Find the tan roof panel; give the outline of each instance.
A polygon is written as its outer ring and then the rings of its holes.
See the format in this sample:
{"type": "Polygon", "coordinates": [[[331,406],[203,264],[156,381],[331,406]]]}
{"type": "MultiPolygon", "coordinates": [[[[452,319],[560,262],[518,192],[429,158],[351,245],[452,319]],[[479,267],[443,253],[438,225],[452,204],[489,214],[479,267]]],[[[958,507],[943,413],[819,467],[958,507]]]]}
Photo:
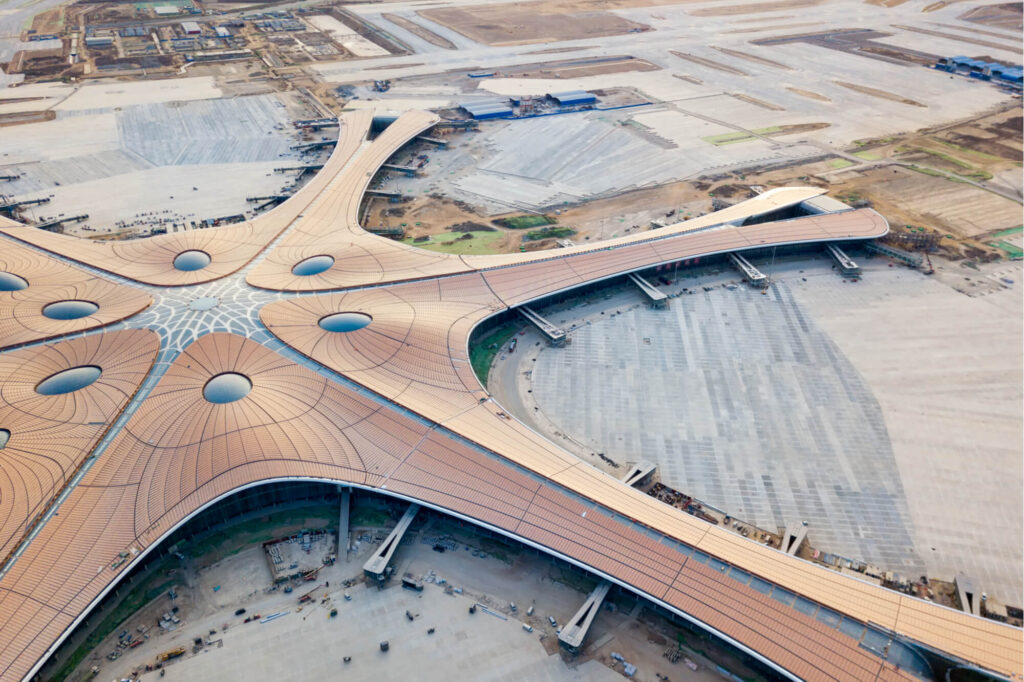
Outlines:
{"type": "MultiPolygon", "coordinates": [[[[695,231],[664,240],[564,256],[430,282],[297,299],[270,304],[261,311],[261,318],[271,331],[304,354],[534,472],[645,525],[734,563],[757,575],[863,621],[894,629],[900,622],[930,645],[976,661],[984,651],[959,644],[956,637],[942,631],[923,632],[906,620],[898,620],[902,595],[811,565],[695,519],[634,490],[574,458],[508,416],[492,402],[480,402],[486,396],[469,367],[465,352],[473,325],[501,309],[586,281],[661,262],[754,246],[877,236],[888,230],[885,221],[875,211],[859,210],[748,226],[695,231]],[[374,317],[372,323],[361,330],[340,334],[323,331],[314,325],[323,314],[354,309],[374,317]]],[[[1019,644],[1020,633],[991,622],[968,619],[958,624],[976,632],[989,642],[993,626],[1019,644]]],[[[1007,658],[989,658],[1004,666],[1007,658]]],[[[1010,653],[1003,644],[1001,657],[1010,653]]]]}
{"type": "Polygon", "coordinates": [[[3,239],[0,251],[0,273],[9,273],[22,279],[26,286],[20,290],[0,291],[0,348],[15,346],[106,325],[119,321],[143,310],[153,302],[150,296],[134,288],[117,284],[73,266],[60,263],[35,250],[21,245],[11,240],[3,239]],[[49,304],[65,300],[83,300],[95,303],[98,307],[95,313],[76,319],[57,320],[43,315],[43,308],[49,304]]]}
{"type": "Polygon", "coordinates": [[[21,538],[72,478],[96,444],[135,393],[154,362],[159,344],[157,334],[144,330],[131,330],[94,335],[63,342],[13,351],[0,355],[0,427],[10,432],[10,437],[0,450],[0,559],[5,562],[21,538]],[[78,366],[100,366],[103,373],[94,383],[71,393],[48,396],[37,394],[35,387],[50,376],[78,366]]]}
{"type": "Polygon", "coordinates": [[[1,231],[13,237],[69,259],[76,260],[136,281],[161,286],[183,286],[211,281],[233,273],[248,263],[279,234],[296,220],[309,205],[329,184],[361,146],[369,130],[373,112],[366,111],[348,114],[341,118],[339,141],[321,173],[281,205],[246,222],[218,228],[191,230],[126,241],[102,241],[83,239],[22,226],[8,220],[1,231]],[[174,260],[180,253],[195,250],[210,255],[210,264],[198,270],[185,271],[174,268],[174,260]]]}
{"type": "MultiPolygon", "coordinates": [[[[652,536],[647,527],[864,622],[872,622],[1003,673],[1021,671],[1021,632],[851,580],[719,529],[650,498],[576,459],[503,412],[478,384],[468,360],[467,343],[474,326],[493,313],[566,288],[665,262],[751,247],[877,237],[888,227],[874,211],[850,211],[740,227],[734,225],[822,194],[815,188],[776,189],[717,213],[657,230],[563,251],[462,258],[427,252],[367,234],[357,223],[362,194],[375,171],[405,143],[437,122],[432,113],[406,113],[372,143],[365,143],[369,112],[344,116],[339,142],[324,172],[276,210],[237,226],[124,242],[80,241],[0,221],[9,235],[138,281],[171,286],[209,281],[238,270],[290,226],[279,244],[247,274],[250,284],[270,289],[313,290],[416,280],[408,284],[283,301],[263,307],[261,318],[271,331],[293,347],[352,380],[496,454],[485,454],[383,403],[366,397],[236,335],[204,335],[178,357],[102,456],[0,581],[0,612],[11,615],[0,628],[0,677],[21,677],[124,570],[110,564],[121,550],[137,556],[193,511],[241,486],[287,477],[308,477],[377,487],[491,524],[670,603],[806,679],[904,678],[848,637],[703,564],[670,540],[652,536]],[[327,332],[317,321],[339,312],[368,314],[371,324],[349,332],[327,332]],[[240,392],[207,402],[207,381],[224,373],[243,374],[240,392]],[[209,266],[192,272],[174,269],[173,258],[184,250],[202,250],[213,259],[209,266]],[[304,278],[291,272],[296,263],[319,254],[335,258],[328,270],[304,278]]],[[[58,335],[130,316],[140,302],[124,287],[68,269],[58,273],[38,253],[17,247],[11,267],[36,271],[59,295],[103,303],[95,314],[53,328],[58,335]]],[[[104,375],[116,392],[42,401],[15,379],[0,384],[23,426],[78,428],[82,419],[109,419],[139,383],[104,375]]],[[[50,330],[27,313],[45,302],[32,288],[0,294],[19,325],[0,328],[0,339],[39,339],[50,330]]],[[[67,431],[65,458],[75,465],[93,446],[67,431]]],[[[39,373],[58,365],[42,349],[35,349],[28,370],[39,373]]],[[[0,507],[5,528],[23,529],[25,513],[0,507]]],[[[122,332],[76,339],[89,348],[122,332]]],[[[147,344],[117,351],[119,361],[143,353],[147,344]]],[[[19,503],[32,496],[15,488],[4,499],[19,503]]],[[[21,465],[42,481],[39,467],[26,459],[21,465]]],[[[48,487],[39,485],[37,496],[45,504],[48,487]]]]}

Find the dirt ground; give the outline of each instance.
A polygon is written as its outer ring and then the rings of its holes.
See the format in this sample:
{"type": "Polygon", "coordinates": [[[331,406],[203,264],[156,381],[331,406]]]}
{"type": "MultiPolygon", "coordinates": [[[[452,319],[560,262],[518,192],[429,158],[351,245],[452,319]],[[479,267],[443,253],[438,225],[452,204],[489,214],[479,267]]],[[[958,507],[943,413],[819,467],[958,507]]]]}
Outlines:
{"type": "MultiPolygon", "coordinates": [[[[712,196],[734,203],[747,197],[751,186],[811,185],[821,187],[844,202],[872,206],[888,219],[894,231],[909,225],[942,235],[940,246],[948,257],[995,258],[1000,254],[985,236],[1021,224],[1019,203],[959,179],[985,183],[997,177],[1019,174],[1022,145],[1020,113],[1014,108],[962,123],[883,139],[859,142],[849,157],[831,156],[807,163],[766,170],[756,168],[638,190],[548,212],[558,225],[573,227],[577,244],[648,230],[652,220],[665,219],[668,223],[698,216],[712,210],[712,196]]],[[[450,227],[472,223],[504,232],[502,241],[488,240],[488,247],[499,253],[519,252],[525,231],[508,230],[491,222],[493,218],[462,201],[424,196],[398,205],[376,200],[365,225],[405,226],[407,239],[446,233],[458,236],[450,227]]],[[[821,123],[784,126],[767,136],[789,135],[821,127],[821,123]]],[[[558,248],[552,240],[529,243],[527,249],[558,248]]]]}
{"type": "Polygon", "coordinates": [[[882,90],[843,81],[832,81],[835,83],[847,88],[867,95],[918,107],[927,108],[925,105],[914,100],[892,93],[882,90]]]}
{"type": "Polygon", "coordinates": [[[444,234],[450,232],[453,240],[458,238],[460,230],[450,230],[449,228],[466,226],[471,224],[478,225],[480,230],[487,231],[495,230],[504,234],[503,241],[490,243],[497,253],[509,253],[518,251],[524,231],[509,230],[493,224],[489,219],[481,215],[466,203],[449,199],[424,196],[405,203],[395,204],[380,200],[375,201],[369,215],[364,224],[369,227],[405,227],[405,238],[414,240],[426,236],[444,234]]]}
{"type": "MultiPolygon", "coordinates": [[[[895,230],[907,225],[924,227],[958,238],[975,238],[984,234],[1020,225],[1020,205],[991,193],[970,185],[953,183],[945,179],[902,168],[880,168],[854,175],[850,180],[835,188],[835,192],[854,193],[871,200],[874,208],[887,218],[895,230]]],[[[946,240],[951,243],[960,239],[946,240]]]]}
{"type": "Polygon", "coordinates": [[[646,60],[628,57],[624,57],[620,60],[604,61],[600,63],[582,64],[557,64],[541,65],[536,68],[531,68],[503,73],[525,78],[578,78],[615,73],[637,71],[651,71],[660,70],[660,67],[646,60]]]}
{"type": "MultiPolygon", "coordinates": [[[[640,668],[636,679],[654,682],[658,673],[671,673],[670,678],[707,682],[720,678],[713,666],[721,665],[748,680],[763,679],[711,639],[679,628],[631,597],[612,592],[595,621],[584,652],[574,659],[559,650],[554,629],[546,620],[549,615],[564,623],[597,582],[564,564],[523,549],[521,545],[477,533],[439,515],[422,512],[395,556],[396,573],[423,576],[434,573],[459,589],[455,599],[482,604],[508,618],[530,624],[549,655],[558,655],[570,669],[592,660],[621,671],[610,655],[615,651],[640,668]],[[700,669],[692,673],[682,658],[674,665],[661,656],[668,647],[676,648],[700,669]],[[443,554],[431,550],[437,537],[455,545],[443,554]],[[531,616],[526,613],[531,604],[537,609],[531,616]],[[519,604],[517,612],[509,604],[519,604]]],[[[333,507],[319,506],[310,508],[300,507],[280,514],[288,523],[276,523],[278,516],[268,518],[264,524],[244,521],[239,539],[230,526],[223,531],[230,539],[222,544],[201,540],[181,547],[187,553],[198,548],[200,555],[173,569],[155,567],[164,586],[158,596],[128,618],[86,658],[68,680],[85,680],[92,665],[100,666],[100,678],[121,677],[152,663],[157,653],[181,645],[191,649],[192,638],[200,636],[211,641],[206,650],[237,645],[233,628],[246,626],[235,612],[241,606],[249,615],[297,608],[294,601],[311,587],[330,592],[342,612],[349,608],[340,593],[349,591],[356,600],[375,600],[376,591],[363,588],[362,566],[367,555],[377,547],[375,542],[361,542],[358,552],[322,570],[317,583],[295,583],[291,595],[271,587],[271,575],[258,540],[290,534],[303,527],[322,527],[334,520],[333,507]],[[147,638],[140,646],[124,650],[119,660],[110,663],[103,655],[117,647],[119,631],[129,630],[132,639],[142,638],[145,626],[147,638]],[[175,605],[180,622],[176,632],[163,632],[152,624],[175,605]],[[171,584],[177,597],[167,599],[171,584]]],[[[371,527],[358,524],[360,503],[354,502],[353,537],[377,536],[377,543],[394,521],[378,507],[370,507],[371,527]]],[[[201,646],[179,660],[188,660],[205,652],[201,646]]],[[[280,627],[300,627],[295,618],[280,627]]],[[[392,581],[391,589],[405,593],[392,581]]],[[[442,589],[430,583],[428,590],[442,589]]]]}
{"type": "Polygon", "coordinates": [[[792,87],[787,87],[786,89],[794,93],[807,98],[823,102],[831,102],[831,99],[820,94],[810,91],[792,87]]]}
{"type": "Polygon", "coordinates": [[[543,3],[530,3],[526,5],[514,4],[484,5],[461,8],[441,8],[420,11],[422,16],[456,31],[477,42],[493,46],[514,45],[602,37],[649,30],[649,26],[628,20],[613,14],[599,11],[567,12],[548,7],[543,3]]]}
{"type": "Polygon", "coordinates": [[[32,29],[37,34],[59,34],[64,24],[65,10],[64,6],[38,13],[32,20],[32,29]]]}
{"type": "Polygon", "coordinates": [[[694,10],[689,13],[695,16],[729,16],[751,14],[810,7],[820,4],[822,0],[777,0],[779,1],[713,7],[694,10]]]}
{"type": "MultiPolygon", "coordinates": [[[[730,96],[742,101],[773,111],[784,111],[784,108],[776,104],[741,93],[730,93],[730,96]]],[[[826,127],[830,124],[818,124],[817,127],[826,127]]],[[[818,128],[810,128],[804,130],[812,130],[818,128]]]]}
{"type": "Polygon", "coordinates": [[[718,51],[731,56],[762,65],[787,70],[792,70],[792,67],[770,59],[744,52],[732,49],[720,47],[713,47],[718,51]]]}
{"type": "Polygon", "coordinates": [[[737,68],[699,56],[674,50],[670,50],[671,54],[679,58],[705,67],[740,76],[749,76],[750,74],[737,68]]]}
{"type": "Polygon", "coordinates": [[[1012,2],[995,5],[984,5],[972,9],[958,17],[963,20],[994,27],[1020,31],[1024,25],[1022,21],[1022,7],[1024,3],[1018,2],[1012,2]]]}

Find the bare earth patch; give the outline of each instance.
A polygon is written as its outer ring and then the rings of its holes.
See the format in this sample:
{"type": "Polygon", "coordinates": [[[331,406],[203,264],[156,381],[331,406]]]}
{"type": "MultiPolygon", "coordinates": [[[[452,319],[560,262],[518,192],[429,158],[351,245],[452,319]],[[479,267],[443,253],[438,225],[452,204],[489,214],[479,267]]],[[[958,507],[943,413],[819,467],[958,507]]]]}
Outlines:
{"type": "Polygon", "coordinates": [[[701,57],[694,55],[673,50],[670,50],[672,55],[699,65],[740,76],[749,76],[748,73],[734,67],[701,57]]]}
{"type": "Polygon", "coordinates": [[[833,81],[834,83],[852,90],[871,96],[922,108],[928,108],[925,104],[882,90],[861,85],[840,81],[833,81]]]}
{"type": "Polygon", "coordinates": [[[516,4],[483,5],[458,8],[441,8],[420,11],[420,15],[458,32],[479,43],[494,46],[515,45],[603,37],[650,30],[649,26],[625,19],[609,12],[597,11],[572,12],[548,7],[543,3],[529,3],[524,5],[516,4]]]}
{"type": "Polygon", "coordinates": [[[773,111],[784,111],[785,108],[776,104],[741,93],[730,93],[730,96],[734,98],[765,109],[773,111]]]}
{"type": "Polygon", "coordinates": [[[731,49],[718,47],[713,48],[725,54],[741,59],[767,66],[787,70],[793,70],[789,66],[776,61],[755,55],[731,49]]]}
{"type": "Polygon", "coordinates": [[[774,2],[769,2],[722,6],[698,9],[688,12],[694,16],[726,16],[752,14],[799,8],[811,7],[820,4],[821,0],[781,0],[774,2]]]}
{"type": "Polygon", "coordinates": [[[811,99],[823,102],[832,102],[829,98],[821,94],[810,91],[792,87],[787,87],[786,89],[798,95],[811,99]]]}

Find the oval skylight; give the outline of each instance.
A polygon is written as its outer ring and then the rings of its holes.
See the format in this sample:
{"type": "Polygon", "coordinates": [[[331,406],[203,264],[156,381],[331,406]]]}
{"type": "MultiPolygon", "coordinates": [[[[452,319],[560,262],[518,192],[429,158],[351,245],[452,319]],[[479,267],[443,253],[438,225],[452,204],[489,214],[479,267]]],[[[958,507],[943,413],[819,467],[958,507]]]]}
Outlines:
{"type": "Polygon", "coordinates": [[[304,277],[319,274],[329,269],[335,263],[335,259],[329,255],[317,255],[303,260],[296,264],[292,269],[293,274],[304,277]]]}
{"type": "Polygon", "coordinates": [[[96,312],[100,308],[97,304],[89,301],[79,300],[64,300],[48,304],[42,308],[43,315],[51,319],[58,320],[74,320],[86,317],[96,312]]]}
{"type": "Polygon", "coordinates": [[[222,404],[237,401],[249,394],[252,388],[252,384],[248,377],[242,374],[233,372],[226,372],[214,376],[207,382],[203,389],[204,398],[211,403],[222,404]]]}
{"type": "Polygon", "coordinates": [[[79,390],[90,385],[100,378],[102,371],[101,367],[90,365],[75,367],[58,372],[41,381],[36,387],[36,392],[42,395],[51,396],[64,394],[79,390]]]}
{"type": "Polygon", "coordinates": [[[5,292],[22,290],[28,287],[28,282],[23,278],[12,273],[0,271],[0,291],[5,292]]]}
{"type": "Polygon", "coordinates": [[[211,258],[209,254],[204,251],[198,250],[188,250],[180,253],[174,258],[173,264],[176,269],[188,272],[203,269],[211,263],[211,258]]]}
{"type": "Polygon", "coordinates": [[[365,327],[372,321],[372,317],[363,313],[355,312],[339,312],[321,318],[318,323],[321,328],[330,332],[338,332],[345,333],[355,331],[365,327]]]}

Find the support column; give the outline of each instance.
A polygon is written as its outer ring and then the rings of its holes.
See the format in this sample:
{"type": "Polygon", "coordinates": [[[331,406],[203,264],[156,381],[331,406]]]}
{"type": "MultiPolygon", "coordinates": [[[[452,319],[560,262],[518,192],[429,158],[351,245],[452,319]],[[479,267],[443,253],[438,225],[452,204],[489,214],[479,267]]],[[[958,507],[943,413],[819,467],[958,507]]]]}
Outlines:
{"type": "Polygon", "coordinates": [[[340,496],[339,521],[337,541],[338,543],[337,553],[339,558],[348,561],[349,549],[351,547],[350,534],[350,506],[351,488],[344,486],[339,486],[340,496]]]}

